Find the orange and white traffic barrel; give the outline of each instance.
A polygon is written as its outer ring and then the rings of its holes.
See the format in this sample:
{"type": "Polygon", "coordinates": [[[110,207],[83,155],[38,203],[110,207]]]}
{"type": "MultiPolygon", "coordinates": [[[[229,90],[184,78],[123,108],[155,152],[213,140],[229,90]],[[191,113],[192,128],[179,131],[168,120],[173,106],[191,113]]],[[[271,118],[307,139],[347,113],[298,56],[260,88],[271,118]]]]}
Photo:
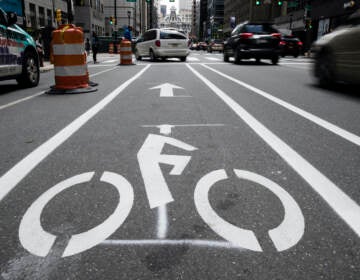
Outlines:
{"type": "Polygon", "coordinates": [[[131,42],[128,40],[125,39],[121,41],[120,48],[120,64],[123,65],[132,65],[132,53],[131,42]]]}
{"type": "Polygon", "coordinates": [[[71,24],[65,24],[67,25],[62,25],[52,33],[52,40],[51,44],[55,76],[55,85],[49,93],[60,93],[83,92],[95,91],[96,89],[91,88],[89,85],[89,76],[87,67],[86,56],[84,45],[84,35],[82,29],[71,24]]]}
{"type": "Polygon", "coordinates": [[[114,52],[114,44],[113,43],[109,43],[109,51],[108,49],[109,54],[113,54],[114,52]]]}

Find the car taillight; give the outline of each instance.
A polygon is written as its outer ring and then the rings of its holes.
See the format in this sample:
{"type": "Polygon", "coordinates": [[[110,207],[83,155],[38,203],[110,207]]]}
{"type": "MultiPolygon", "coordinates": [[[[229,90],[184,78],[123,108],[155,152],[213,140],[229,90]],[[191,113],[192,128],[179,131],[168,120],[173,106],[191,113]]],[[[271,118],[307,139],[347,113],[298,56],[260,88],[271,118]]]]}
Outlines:
{"type": "Polygon", "coordinates": [[[156,40],[155,43],[156,46],[159,47],[161,46],[161,44],[160,40],[156,40]]]}
{"type": "Polygon", "coordinates": [[[281,38],[281,34],[279,33],[272,33],[271,36],[279,39],[281,38]]]}
{"type": "Polygon", "coordinates": [[[300,46],[303,46],[303,44],[300,40],[297,44],[300,46]]]}
{"type": "Polygon", "coordinates": [[[286,43],[285,41],[281,41],[280,40],[279,45],[283,46],[287,44],[286,43]]]}
{"type": "Polygon", "coordinates": [[[252,37],[253,35],[253,33],[240,33],[240,38],[243,39],[247,39],[252,37]]]}

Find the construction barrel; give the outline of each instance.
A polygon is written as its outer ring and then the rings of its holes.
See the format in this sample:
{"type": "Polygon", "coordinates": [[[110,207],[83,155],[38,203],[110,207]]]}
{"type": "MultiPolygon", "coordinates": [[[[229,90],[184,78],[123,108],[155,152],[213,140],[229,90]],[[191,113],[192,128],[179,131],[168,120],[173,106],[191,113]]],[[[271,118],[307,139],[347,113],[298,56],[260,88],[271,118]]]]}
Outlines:
{"type": "Polygon", "coordinates": [[[51,44],[54,68],[55,76],[55,86],[53,86],[51,92],[56,93],[87,92],[96,90],[89,87],[89,75],[87,67],[85,47],[84,46],[84,35],[82,29],[72,24],[66,24],[61,26],[52,33],[52,40],[51,44]]]}
{"type": "Polygon", "coordinates": [[[123,65],[132,65],[132,50],[131,43],[129,40],[125,39],[121,41],[120,48],[120,64],[123,65]]]}
{"type": "Polygon", "coordinates": [[[114,52],[114,44],[113,43],[109,43],[109,47],[108,52],[109,54],[113,54],[114,52]]]}

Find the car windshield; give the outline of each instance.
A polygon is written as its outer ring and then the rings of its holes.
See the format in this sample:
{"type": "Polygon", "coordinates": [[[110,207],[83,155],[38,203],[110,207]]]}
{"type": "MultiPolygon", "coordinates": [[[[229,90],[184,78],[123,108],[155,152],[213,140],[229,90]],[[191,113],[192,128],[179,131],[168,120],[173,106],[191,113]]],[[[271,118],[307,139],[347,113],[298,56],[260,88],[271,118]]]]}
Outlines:
{"type": "Polygon", "coordinates": [[[277,30],[273,28],[269,25],[257,24],[249,24],[245,26],[244,27],[244,31],[250,33],[261,34],[276,33],[277,31],[277,30]]]}
{"type": "Polygon", "coordinates": [[[160,34],[160,39],[186,39],[186,37],[182,34],[177,32],[173,32],[161,31],[160,34]]]}

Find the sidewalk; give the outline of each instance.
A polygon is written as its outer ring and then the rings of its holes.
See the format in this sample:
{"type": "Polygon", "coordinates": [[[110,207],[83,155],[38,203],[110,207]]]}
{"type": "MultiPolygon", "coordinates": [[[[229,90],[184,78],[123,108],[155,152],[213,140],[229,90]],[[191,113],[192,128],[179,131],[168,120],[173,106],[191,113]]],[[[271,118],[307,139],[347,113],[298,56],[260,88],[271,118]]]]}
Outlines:
{"type": "Polygon", "coordinates": [[[42,67],[40,67],[40,73],[46,72],[54,69],[54,65],[52,64],[48,61],[44,61],[43,65],[44,63],[44,66],[42,67]]]}

